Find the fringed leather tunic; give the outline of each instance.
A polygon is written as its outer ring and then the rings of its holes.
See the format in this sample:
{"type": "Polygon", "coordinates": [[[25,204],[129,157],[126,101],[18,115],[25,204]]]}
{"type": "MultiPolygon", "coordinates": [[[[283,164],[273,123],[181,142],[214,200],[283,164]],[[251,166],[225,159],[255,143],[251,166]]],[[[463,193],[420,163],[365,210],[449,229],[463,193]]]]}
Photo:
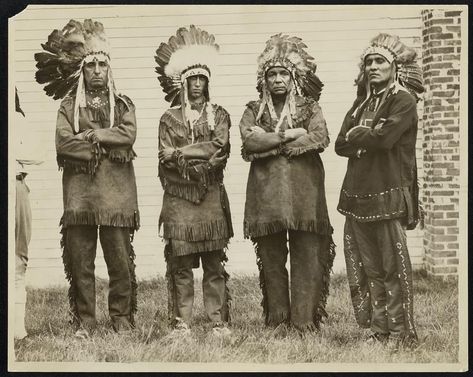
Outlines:
{"type": "Polygon", "coordinates": [[[220,149],[228,155],[230,148],[229,138],[230,118],[228,113],[221,107],[217,105],[211,105],[215,120],[215,128],[211,130],[208,123],[206,109],[198,121],[194,124],[193,131],[183,121],[181,108],[172,108],[167,110],[161,118],[159,126],[159,150],[166,148],[172,148],[178,150],[178,156],[177,160],[167,164],[159,164],[159,177],[164,190],[163,203],[159,223],[164,239],[171,243],[172,255],[177,256],[224,249],[233,235],[229,205],[227,196],[223,183],[223,171],[224,165],[215,169],[208,162],[211,156],[220,149]]]}
{"type": "MultiPolygon", "coordinates": [[[[251,163],[247,186],[244,222],[244,238],[260,237],[287,229],[313,232],[322,235],[331,235],[333,231],[329,219],[326,202],[324,184],[324,168],[319,154],[328,146],[329,140],[327,128],[320,106],[314,100],[296,96],[297,112],[293,121],[293,128],[301,127],[307,130],[307,134],[295,140],[270,149],[264,143],[268,133],[274,133],[276,125],[272,120],[268,108],[266,107],[257,125],[256,119],[261,100],[248,103],[240,124],[240,129],[243,142],[242,151],[243,158],[251,163]],[[256,125],[265,130],[267,134],[260,134],[250,129],[256,125]]],[[[280,128],[281,132],[289,128],[285,119],[280,128]]]]}
{"type": "Polygon", "coordinates": [[[75,97],[67,97],[62,101],[58,114],[56,130],[56,145],[58,166],[63,170],[63,191],[64,213],[61,221],[64,227],[71,225],[99,225],[119,227],[127,227],[135,230],[139,228],[139,216],[135,175],[132,161],[136,155],[132,148],[136,135],[136,127],[135,108],[131,100],[124,96],[116,96],[115,115],[115,124],[111,128],[109,116],[97,118],[89,108],[80,108],[79,133],[76,134],[73,127],[73,118],[75,97]],[[78,134],[89,129],[93,129],[97,140],[93,143],[81,139],[78,134]]]}

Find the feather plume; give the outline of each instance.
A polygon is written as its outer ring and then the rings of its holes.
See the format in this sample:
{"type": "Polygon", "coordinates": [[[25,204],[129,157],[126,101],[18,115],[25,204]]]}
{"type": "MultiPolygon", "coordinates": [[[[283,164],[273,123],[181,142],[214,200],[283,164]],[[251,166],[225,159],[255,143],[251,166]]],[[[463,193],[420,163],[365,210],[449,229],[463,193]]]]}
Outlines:
{"type": "Polygon", "coordinates": [[[214,36],[203,30],[192,25],[188,28],[182,27],[177,30],[176,35],[170,37],[167,43],[162,42],[156,51],[155,60],[158,66],[155,69],[159,81],[164,93],[166,93],[165,99],[173,106],[180,105],[181,78],[181,74],[191,67],[205,67],[210,73],[218,58],[219,47],[215,42],[214,36]]]}

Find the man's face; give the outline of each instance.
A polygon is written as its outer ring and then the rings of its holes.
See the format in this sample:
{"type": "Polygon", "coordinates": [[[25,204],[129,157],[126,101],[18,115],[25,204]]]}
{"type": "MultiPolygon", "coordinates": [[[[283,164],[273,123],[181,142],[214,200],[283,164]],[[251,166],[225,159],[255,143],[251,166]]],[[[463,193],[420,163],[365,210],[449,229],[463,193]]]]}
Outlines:
{"type": "Polygon", "coordinates": [[[99,89],[103,88],[107,85],[108,81],[108,72],[109,68],[108,63],[105,59],[101,58],[94,58],[90,61],[85,61],[83,68],[85,84],[87,89],[99,89]]]}
{"type": "Polygon", "coordinates": [[[266,76],[266,81],[267,87],[271,94],[276,95],[283,95],[287,94],[291,80],[291,76],[290,72],[286,69],[282,67],[272,67],[267,71],[266,76]]]}
{"type": "Polygon", "coordinates": [[[204,96],[204,92],[207,86],[208,78],[203,75],[194,75],[196,76],[191,76],[187,79],[188,87],[188,97],[189,99],[194,101],[199,99],[203,97],[204,96]]]}
{"type": "Polygon", "coordinates": [[[365,61],[365,74],[368,79],[370,85],[372,85],[379,89],[384,88],[387,84],[391,76],[392,70],[392,66],[382,55],[378,54],[371,54],[366,56],[365,61]]]}

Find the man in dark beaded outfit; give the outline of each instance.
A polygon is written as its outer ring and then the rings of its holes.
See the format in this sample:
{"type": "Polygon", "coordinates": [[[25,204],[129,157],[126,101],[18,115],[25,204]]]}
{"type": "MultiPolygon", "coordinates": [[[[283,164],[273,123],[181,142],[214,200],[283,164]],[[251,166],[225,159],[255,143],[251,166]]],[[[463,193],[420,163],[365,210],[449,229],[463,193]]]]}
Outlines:
{"type": "Polygon", "coordinates": [[[395,344],[416,344],[417,338],[413,316],[413,296],[412,273],[406,240],[405,229],[414,229],[419,219],[416,156],[415,152],[417,129],[416,93],[422,92],[422,72],[414,62],[416,51],[406,47],[397,37],[381,34],[374,38],[361,57],[361,70],[357,82],[359,86],[358,97],[346,116],[335,144],[335,153],[348,158],[348,167],[341,191],[338,209],[346,218],[344,237],[344,247],[347,271],[356,318],[360,326],[372,328],[370,339],[384,342],[390,338],[395,340],[395,344]]]}

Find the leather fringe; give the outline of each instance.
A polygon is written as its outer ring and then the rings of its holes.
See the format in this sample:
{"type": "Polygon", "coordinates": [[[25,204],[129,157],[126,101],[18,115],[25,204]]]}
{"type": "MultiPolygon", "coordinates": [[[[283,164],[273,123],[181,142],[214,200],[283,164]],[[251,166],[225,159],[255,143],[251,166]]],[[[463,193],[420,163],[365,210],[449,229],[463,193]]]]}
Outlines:
{"type": "Polygon", "coordinates": [[[325,149],[328,145],[329,144],[323,143],[319,143],[317,144],[313,144],[306,146],[296,147],[292,148],[288,147],[283,147],[282,154],[288,158],[292,158],[300,155],[310,151],[316,151],[325,149]]]}
{"type": "Polygon", "coordinates": [[[65,210],[62,219],[64,226],[75,225],[100,225],[118,227],[127,227],[135,230],[139,229],[139,212],[135,211],[129,215],[125,215],[122,213],[111,213],[107,211],[94,212],[84,211],[65,210]]]}
{"type": "Polygon", "coordinates": [[[217,220],[204,223],[184,224],[186,223],[163,223],[163,237],[167,239],[185,240],[190,242],[201,241],[209,241],[227,239],[230,237],[227,222],[224,218],[223,220],[217,220]]]}
{"type": "Polygon", "coordinates": [[[193,203],[198,204],[202,201],[207,193],[207,188],[198,184],[194,183],[188,183],[188,184],[173,182],[164,177],[160,176],[160,180],[164,191],[171,195],[184,199],[193,203]]]}
{"type": "Polygon", "coordinates": [[[134,150],[130,148],[130,149],[126,150],[120,149],[111,149],[108,154],[108,156],[110,160],[115,162],[126,163],[131,161],[135,159],[137,156],[134,150]]]}
{"type": "MultiPolygon", "coordinates": [[[[322,275],[322,284],[320,296],[318,306],[315,311],[313,321],[315,328],[318,329],[320,328],[320,323],[323,323],[323,318],[327,318],[328,315],[325,309],[329,293],[330,275],[332,271],[333,264],[336,253],[335,250],[336,246],[333,241],[333,239],[330,235],[329,240],[329,246],[327,250],[321,254],[322,258],[319,260],[323,270],[322,275]]],[[[311,324],[308,328],[313,329],[311,324]]]]}
{"type": "Polygon", "coordinates": [[[241,151],[241,155],[244,161],[249,162],[253,162],[254,160],[266,158],[280,155],[282,151],[282,147],[280,147],[274,148],[268,151],[262,152],[256,153],[258,152],[252,153],[247,152],[243,145],[241,151]]]}
{"type": "Polygon", "coordinates": [[[137,283],[135,270],[136,268],[135,260],[136,256],[132,243],[134,238],[134,234],[130,232],[130,237],[129,260],[129,270],[131,283],[131,287],[130,320],[131,325],[135,326],[134,317],[137,311],[137,283]]]}
{"type": "MultiPolygon", "coordinates": [[[[191,242],[187,242],[183,243],[178,246],[174,245],[172,247],[173,256],[181,256],[214,250],[223,249],[227,247],[229,241],[227,237],[223,239],[213,240],[198,241],[194,244],[191,242]]],[[[172,243],[172,240],[169,241],[172,243]]]]}
{"type": "Polygon", "coordinates": [[[174,277],[172,271],[171,261],[172,251],[172,247],[168,242],[164,249],[164,253],[166,264],[166,274],[165,274],[167,285],[168,307],[168,319],[171,324],[179,314],[177,311],[177,293],[176,293],[174,277]]]}
{"type": "Polygon", "coordinates": [[[263,309],[263,314],[265,318],[265,324],[268,325],[269,323],[269,311],[267,293],[265,280],[263,268],[263,263],[260,256],[258,243],[255,241],[253,241],[255,251],[256,255],[256,261],[259,272],[259,285],[262,292],[262,298],[261,305],[263,309]]]}
{"type": "Polygon", "coordinates": [[[65,170],[63,169],[71,170],[75,173],[82,173],[91,175],[94,175],[98,166],[97,162],[92,160],[88,161],[78,160],[67,159],[63,157],[57,156],[57,162],[59,170],[65,170]]]}
{"type": "Polygon", "coordinates": [[[61,228],[60,232],[61,234],[60,246],[62,250],[62,258],[64,266],[64,270],[66,278],[69,283],[68,295],[69,307],[70,305],[69,313],[71,317],[69,323],[73,325],[79,325],[80,322],[76,300],[76,292],[72,272],[72,262],[70,258],[70,253],[67,247],[67,229],[64,225],[61,218],[60,224],[61,228]]]}
{"type": "Polygon", "coordinates": [[[221,261],[223,272],[225,289],[224,296],[223,304],[221,314],[222,321],[230,323],[231,321],[231,314],[232,298],[230,294],[230,291],[228,287],[228,283],[230,276],[225,269],[225,264],[228,260],[225,250],[222,250],[222,257],[221,261]]]}
{"type": "Polygon", "coordinates": [[[330,235],[333,233],[333,229],[328,219],[323,219],[316,221],[276,221],[269,223],[257,223],[255,222],[250,224],[248,221],[244,221],[244,238],[256,238],[279,232],[287,229],[305,231],[311,232],[322,235],[330,235]]]}

